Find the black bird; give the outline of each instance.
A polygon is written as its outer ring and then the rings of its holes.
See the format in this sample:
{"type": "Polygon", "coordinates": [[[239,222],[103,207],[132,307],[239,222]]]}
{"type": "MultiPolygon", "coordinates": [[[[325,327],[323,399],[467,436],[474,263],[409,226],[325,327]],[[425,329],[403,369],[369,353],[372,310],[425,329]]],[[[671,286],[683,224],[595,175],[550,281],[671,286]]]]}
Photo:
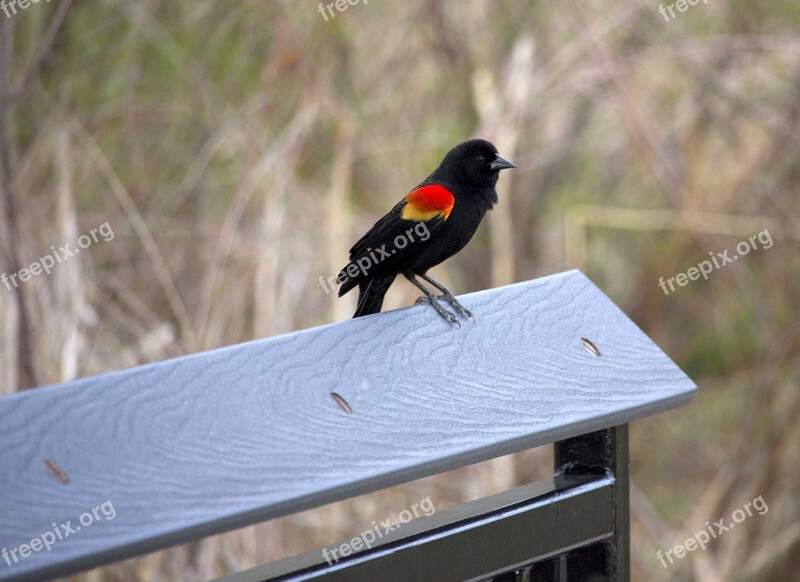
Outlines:
{"type": "Polygon", "coordinates": [[[471,239],[485,214],[499,200],[495,188],[501,169],[518,167],[499,154],[494,145],[482,139],[473,139],[460,144],[449,151],[437,169],[409,193],[386,215],[377,222],[350,250],[350,261],[335,278],[341,286],[338,293],[340,297],[358,285],[360,293],[354,318],[379,312],[386,292],[398,274],[402,274],[425,294],[416,301],[430,303],[442,317],[452,324],[457,322],[456,316],[440,304],[438,300],[446,300],[461,316],[472,317],[471,313],[458,302],[450,291],[427,275],[427,271],[460,251],[471,239]],[[418,276],[443,293],[439,297],[418,281],[418,276]]]}

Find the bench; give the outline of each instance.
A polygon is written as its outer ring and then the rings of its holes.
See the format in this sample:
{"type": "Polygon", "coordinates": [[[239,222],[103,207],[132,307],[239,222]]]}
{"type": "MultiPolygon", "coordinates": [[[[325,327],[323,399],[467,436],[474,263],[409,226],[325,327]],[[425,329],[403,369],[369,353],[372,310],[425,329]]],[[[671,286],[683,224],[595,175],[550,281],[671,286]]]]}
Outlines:
{"type": "Polygon", "coordinates": [[[582,273],[573,271],[463,296],[461,300],[477,317],[454,328],[421,305],[86,378],[0,398],[0,580],[32,580],[65,575],[549,443],[555,446],[554,477],[414,520],[363,549],[330,564],[320,550],[231,575],[233,581],[309,579],[343,580],[582,580],[593,573],[615,580],[629,580],[628,423],[686,404],[696,390],[690,379],[582,273]]]}

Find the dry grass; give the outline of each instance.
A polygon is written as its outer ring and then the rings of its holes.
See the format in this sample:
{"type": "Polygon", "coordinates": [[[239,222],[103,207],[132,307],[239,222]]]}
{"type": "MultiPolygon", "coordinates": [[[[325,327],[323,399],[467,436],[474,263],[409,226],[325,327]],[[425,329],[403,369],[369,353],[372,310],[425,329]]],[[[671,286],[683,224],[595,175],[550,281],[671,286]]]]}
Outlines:
{"type": "MultiPolygon", "coordinates": [[[[35,4],[10,20],[0,15],[0,172],[3,203],[0,218],[3,271],[9,274],[107,220],[116,235],[10,292],[0,287],[0,394],[348,318],[355,298],[336,300],[316,284],[342,267],[350,243],[433,166],[452,144],[476,134],[491,139],[521,167],[502,181],[501,203],[466,251],[433,274],[462,292],[578,267],[582,269],[700,384],[700,394],[688,408],[632,425],[634,580],[786,580],[800,568],[800,489],[793,470],[799,447],[800,380],[800,173],[797,154],[800,119],[800,9],[795,1],[700,3],[666,23],[653,4],[640,1],[569,3],[419,1],[359,4],[325,22],[313,3],[268,0],[237,3],[151,1],[35,4]],[[654,552],[668,549],[760,494],[771,509],[665,570],[654,552]],[[657,279],[673,276],[768,227],[775,243],[669,295],[662,293],[657,279]]],[[[549,451],[538,449],[75,576],[73,580],[199,580],[261,563],[351,535],[429,495],[438,509],[543,476],[550,470],[549,451]]],[[[399,284],[387,296],[388,309],[412,303],[415,289],[399,284]]]]}

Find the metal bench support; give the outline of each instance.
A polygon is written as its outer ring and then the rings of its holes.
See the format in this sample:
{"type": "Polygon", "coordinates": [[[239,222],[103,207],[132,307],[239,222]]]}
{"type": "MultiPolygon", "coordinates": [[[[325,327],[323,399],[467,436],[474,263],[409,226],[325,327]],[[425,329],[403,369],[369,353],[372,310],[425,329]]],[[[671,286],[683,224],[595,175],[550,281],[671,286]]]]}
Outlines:
{"type": "MultiPolygon", "coordinates": [[[[332,563],[325,560],[321,549],[225,577],[228,582],[253,582],[299,580],[324,580],[328,582],[353,582],[394,579],[437,582],[444,580],[483,580],[495,582],[612,580],[625,582],[629,580],[628,426],[622,425],[555,442],[556,475],[552,478],[472,502],[407,524],[399,531],[391,533],[374,546],[332,563]]],[[[338,547],[338,543],[325,548],[327,556],[338,547]]]]}

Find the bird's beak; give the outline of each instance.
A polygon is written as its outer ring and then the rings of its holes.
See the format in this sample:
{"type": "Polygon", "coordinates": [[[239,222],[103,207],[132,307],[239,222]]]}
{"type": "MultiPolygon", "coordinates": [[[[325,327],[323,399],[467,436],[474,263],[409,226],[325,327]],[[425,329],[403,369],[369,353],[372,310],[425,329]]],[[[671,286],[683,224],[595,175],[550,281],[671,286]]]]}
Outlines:
{"type": "Polygon", "coordinates": [[[495,160],[489,165],[492,170],[497,170],[513,168],[518,168],[515,164],[502,156],[498,153],[495,160]]]}

